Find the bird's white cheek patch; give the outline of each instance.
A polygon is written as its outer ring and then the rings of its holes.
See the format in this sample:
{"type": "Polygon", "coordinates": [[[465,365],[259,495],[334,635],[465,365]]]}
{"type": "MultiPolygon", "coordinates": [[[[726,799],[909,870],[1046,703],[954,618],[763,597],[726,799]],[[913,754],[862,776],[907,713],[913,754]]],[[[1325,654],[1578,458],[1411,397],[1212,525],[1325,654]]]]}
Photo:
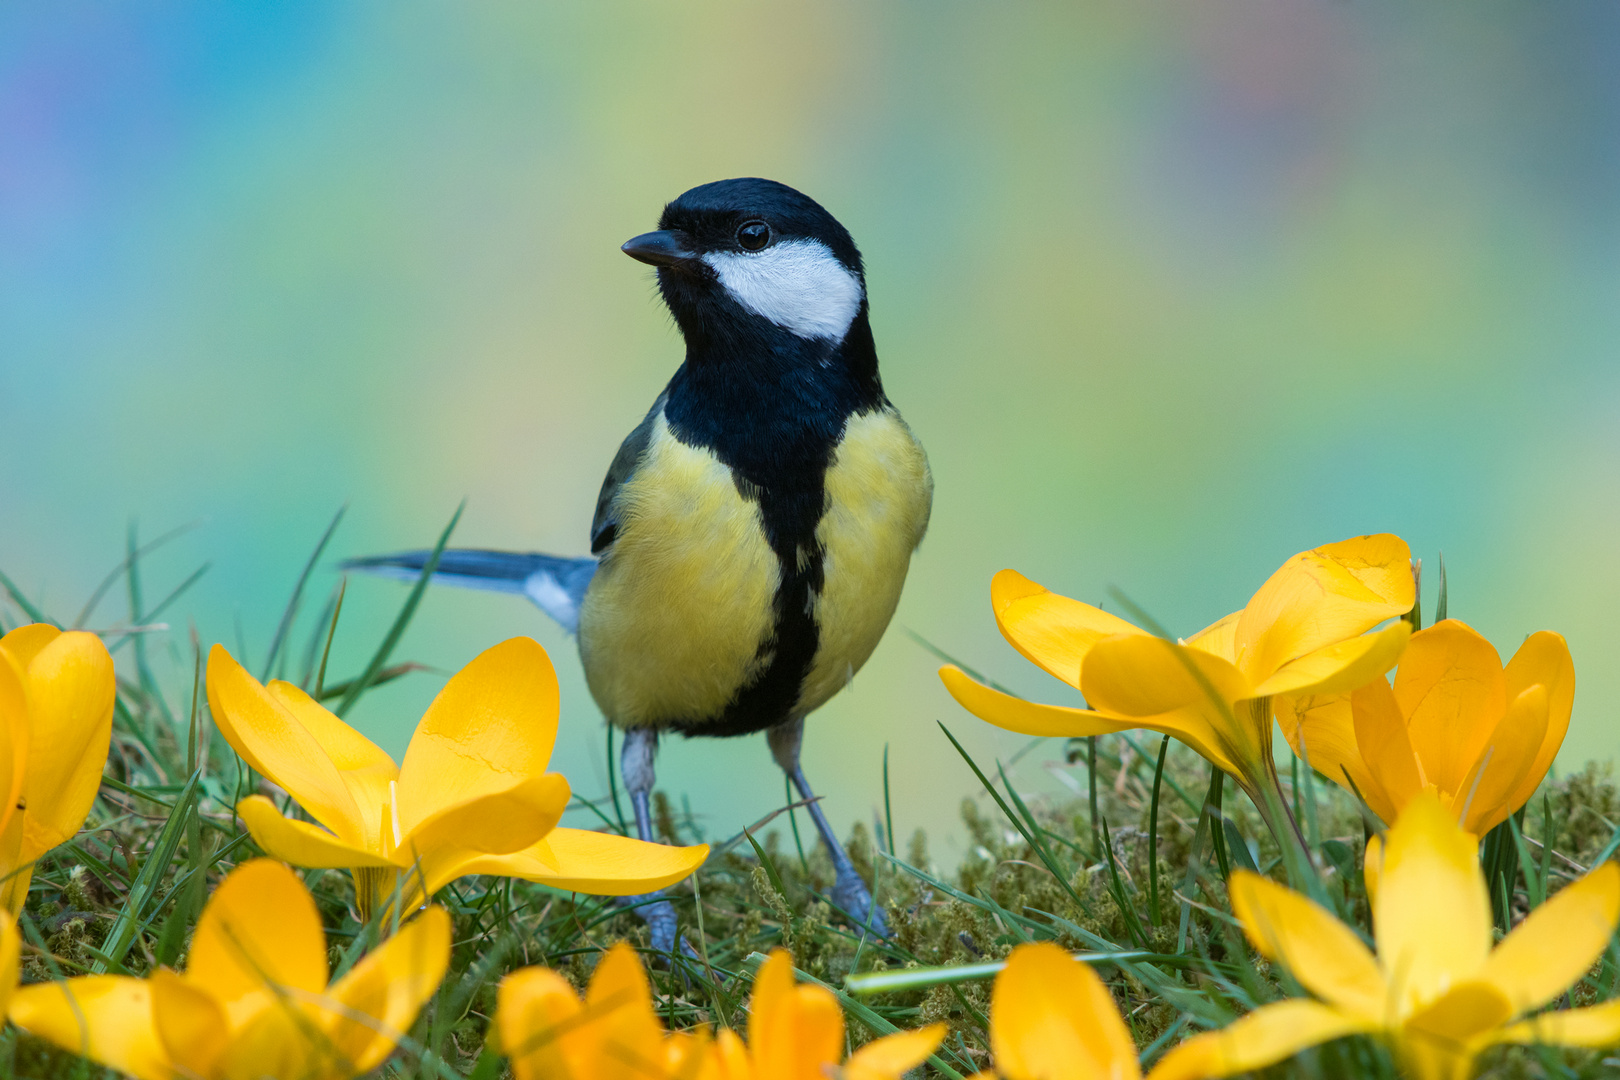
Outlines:
{"type": "Polygon", "coordinates": [[[758,253],[718,252],[703,256],[729,294],[744,308],[805,338],[843,339],[859,308],[863,295],[859,280],[822,243],[812,240],[784,240],[758,253]]]}

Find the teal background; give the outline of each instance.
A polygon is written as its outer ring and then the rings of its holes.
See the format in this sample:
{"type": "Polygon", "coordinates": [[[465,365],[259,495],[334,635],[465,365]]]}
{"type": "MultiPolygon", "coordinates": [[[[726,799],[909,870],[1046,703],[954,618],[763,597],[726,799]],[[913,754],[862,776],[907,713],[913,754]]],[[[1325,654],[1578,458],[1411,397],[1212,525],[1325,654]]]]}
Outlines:
{"type": "MultiPolygon", "coordinates": [[[[1117,586],[1181,634],[1236,608],[1292,552],[1366,531],[1398,531],[1429,564],[1445,552],[1453,611],[1507,650],[1542,627],[1568,636],[1581,680],[1564,767],[1616,751],[1619,435],[1620,10],[1605,2],[1414,5],[1288,0],[1015,4],[826,2],[664,4],[598,1],[586,4],[7,4],[0,7],[0,569],[68,619],[117,559],[132,515],[147,536],[198,518],[202,524],[148,561],[148,597],[158,598],[205,559],[213,565],[154,640],[160,668],[189,680],[188,616],[206,642],[243,639],[256,669],[299,568],[338,505],[351,505],[334,556],[427,545],[465,496],[459,544],[580,553],[605,464],[682,357],[646,269],[616,251],[687,186],[733,175],[768,175],[810,192],[846,223],[865,251],[884,382],[930,452],[939,494],[897,621],[1028,694],[1073,700],[1000,641],[988,609],[989,576],[1006,565],[1088,601],[1117,586]]],[[[868,818],[881,800],[881,751],[890,745],[896,826],[928,826],[953,851],[955,804],[975,783],[934,724],[943,719],[977,752],[1009,757],[1024,744],[955,708],[922,648],[893,630],[853,686],[809,721],[806,763],[836,822],[868,818]]],[[[451,671],[505,636],[533,634],[556,658],[564,701],[557,765],[586,796],[603,792],[602,731],[569,640],[518,598],[432,590],[397,656],[451,671]]],[[[719,835],[756,819],[782,797],[762,739],[666,744],[660,776],[719,835]]],[[[394,582],[353,581],[332,662],[341,677],[361,664],[405,594],[394,582]]],[[[378,690],[354,719],[395,753],[444,676],[431,673],[378,690]]],[[[1019,762],[1021,787],[1054,791],[1054,745],[1019,762]]],[[[122,614],[115,597],[90,622],[107,627],[122,614]]],[[[318,601],[336,582],[328,565],[314,579],[318,601]]]]}

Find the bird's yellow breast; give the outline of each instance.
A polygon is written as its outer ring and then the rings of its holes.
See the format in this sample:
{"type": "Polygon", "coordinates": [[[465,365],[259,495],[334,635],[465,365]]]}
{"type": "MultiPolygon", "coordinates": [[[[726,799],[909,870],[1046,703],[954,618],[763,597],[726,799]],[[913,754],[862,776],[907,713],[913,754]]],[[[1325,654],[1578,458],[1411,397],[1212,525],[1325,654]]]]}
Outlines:
{"type": "Polygon", "coordinates": [[[823,553],[823,586],[812,602],[819,637],[817,653],[801,689],[797,710],[801,716],[815,709],[844,687],[875,649],[896,608],[912,554],[926,532],[932,501],[932,480],[926,456],[910,430],[891,407],[851,417],[825,474],[826,508],[815,534],[823,553]]]}
{"type": "Polygon", "coordinates": [[[759,505],[741,495],[728,467],[707,450],[679,442],[659,414],[640,462],[617,496],[621,524],[616,539],[599,566],[580,611],[579,642],[588,685],[607,718],[622,726],[658,726],[717,714],[769,659],[760,655],[774,628],[773,602],[780,580],[779,563],[764,538],[759,505]]]}

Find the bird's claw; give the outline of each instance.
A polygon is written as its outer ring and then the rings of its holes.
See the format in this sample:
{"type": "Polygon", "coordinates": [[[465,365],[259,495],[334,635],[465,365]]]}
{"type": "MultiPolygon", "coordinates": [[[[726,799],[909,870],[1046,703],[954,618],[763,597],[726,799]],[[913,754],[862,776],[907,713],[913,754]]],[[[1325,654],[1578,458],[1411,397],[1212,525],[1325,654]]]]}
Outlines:
{"type": "Polygon", "coordinates": [[[889,936],[889,929],[881,909],[877,907],[867,886],[857,872],[851,867],[838,873],[831,894],[832,901],[840,908],[877,936],[885,938],[889,936]]]}
{"type": "MultiPolygon", "coordinates": [[[[677,946],[677,917],[673,905],[665,898],[652,903],[643,902],[658,894],[648,894],[640,896],[625,897],[622,902],[626,904],[636,904],[633,910],[647,924],[650,934],[650,950],[667,958],[671,958],[677,946]]],[[[679,948],[682,955],[693,960],[699,959],[698,955],[684,937],[679,936],[679,948]]]]}

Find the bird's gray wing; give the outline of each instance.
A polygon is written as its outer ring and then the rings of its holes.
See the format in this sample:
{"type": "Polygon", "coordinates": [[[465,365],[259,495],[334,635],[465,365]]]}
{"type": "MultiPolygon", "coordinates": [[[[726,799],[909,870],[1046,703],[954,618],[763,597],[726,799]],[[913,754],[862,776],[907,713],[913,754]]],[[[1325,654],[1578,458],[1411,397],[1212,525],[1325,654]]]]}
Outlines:
{"type": "Polygon", "coordinates": [[[610,465],[600,491],[591,530],[591,553],[599,558],[608,551],[617,537],[620,525],[618,498],[622,488],[633,476],[650,443],[655,424],[664,407],[667,397],[667,391],[659,396],[646,416],[624,440],[610,465]]]}

